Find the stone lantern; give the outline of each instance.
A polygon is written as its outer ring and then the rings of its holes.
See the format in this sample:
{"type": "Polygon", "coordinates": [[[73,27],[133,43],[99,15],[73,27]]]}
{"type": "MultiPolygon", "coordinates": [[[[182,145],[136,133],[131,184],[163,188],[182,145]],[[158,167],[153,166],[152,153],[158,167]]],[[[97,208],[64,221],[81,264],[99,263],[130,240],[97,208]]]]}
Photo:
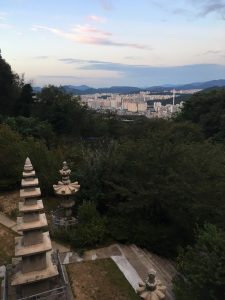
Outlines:
{"type": "Polygon", "coordinates": [[[151,269],[148,274],[148,277],[145,283],[141,282],[139,283],[139,287],[137,290],[137,294],[141,296],[139,297],[144,300],[160,300],[165,298],[165,296],[166,286],[162,285],[161,281],[157,279],[156,278],[156,271],[152,269],[151,269]]]}
{"type": "Polygon", "coordinates": [[[73,195],[80,190],[80,186],[77,181],[75,182],[71,182],[70,177],[71,171],[68,166],[66,162],[64,160],[62,169],[59,172],[62,177],[62,180],[57,183],[59,184],[53,186],[54,191],[57,196],[62,196],[61,207],[63,209],[63,213],[59,210],[55,211],[53,219],[56,220],[58,225],[67,225],[75,223],[72,217],[72,207],[74,206],[75,202],[72,198],[71,200],[71,195],[73,195]]]}

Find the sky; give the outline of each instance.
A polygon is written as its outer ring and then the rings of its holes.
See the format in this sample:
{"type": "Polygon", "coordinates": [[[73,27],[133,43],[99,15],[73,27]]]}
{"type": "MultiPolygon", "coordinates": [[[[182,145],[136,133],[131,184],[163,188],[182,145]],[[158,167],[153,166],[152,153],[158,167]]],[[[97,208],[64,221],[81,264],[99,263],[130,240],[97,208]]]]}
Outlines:
{"type": "Polygon", "coordinates": [[[218,79],[225,79],[225,0],[81,0],[0,0],[0,47],[3,57],[19,75],[24,74],[27,82],[31,82],[35,86],[41,86],[49,84],[62,85],[79,85],[84,84],[94,87],[103,87],[123,85],[144,87],[163,84],[180,84],[218,79]]]}

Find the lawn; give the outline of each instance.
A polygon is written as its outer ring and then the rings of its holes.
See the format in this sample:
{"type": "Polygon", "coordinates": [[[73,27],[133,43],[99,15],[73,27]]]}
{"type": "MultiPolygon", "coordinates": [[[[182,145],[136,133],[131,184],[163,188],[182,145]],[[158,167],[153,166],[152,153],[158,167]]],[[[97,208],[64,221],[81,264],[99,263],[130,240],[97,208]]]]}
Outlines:
{"type": "Polygon", "coordinates": [[[73,293],[76,300],[91,300],[89,299],[98,300],[136,300],[140,299],[135,292],[129,283],[121,272],[115,263],[110,259],[100,259],[93,261],[87,261],[79,263],[69,264],[66,266],[73,293]]]}
{"type": "Polygon", "coordinates": [[[15,244],[15,240],[14,239],[16,235],[13,231],[0,224],[0,239],[1,243],[0,250],[0,265],[7,264],[11,263],[11,260],[14,255],[15,244]]]}

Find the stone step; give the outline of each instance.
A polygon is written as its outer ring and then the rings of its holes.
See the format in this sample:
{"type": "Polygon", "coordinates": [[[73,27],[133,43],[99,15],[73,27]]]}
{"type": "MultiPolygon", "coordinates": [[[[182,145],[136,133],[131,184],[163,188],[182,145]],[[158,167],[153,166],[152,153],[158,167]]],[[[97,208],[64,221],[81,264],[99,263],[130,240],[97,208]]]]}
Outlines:
{"type": "Polygon", "coordinates": [[[162,264],[162,261],[157,261],[154,254],[149,253],[148,251],[137,247],[136,245],[131,245],[132,249],[137,253],[137,255],[141,261],[145,263],[149,271],[152,267],[157,273],[157,276],[160,281],[167,287],[166,292],[166,299],[170,300],[174,300],[175,299],[174,296],[172,289],[172,274],[169,273],[164,270],[164,264],[162,264]]]}

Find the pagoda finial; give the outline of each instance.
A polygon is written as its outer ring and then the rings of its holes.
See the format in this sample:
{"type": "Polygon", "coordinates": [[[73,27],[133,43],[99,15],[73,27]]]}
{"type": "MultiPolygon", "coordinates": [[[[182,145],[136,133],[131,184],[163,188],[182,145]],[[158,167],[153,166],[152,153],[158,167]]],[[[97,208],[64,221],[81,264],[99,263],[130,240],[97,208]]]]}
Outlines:
{"type": "Polygon", "coordinates": [[[58,172],[61,174],[62,178],[62,183],[66,185],[70,184],[71,183],[70,178],[71,170],[70,170],[66,161],[63,162],[63,166],[62,169],[58,172]]]}
{"type": "Polygon", "coordinates": [[[33,166],[29,157],[27,157],[25,161],[24,167],[24,171],[26,172],[31,171],[33,170],[33,166]]]}
{"type": "Polygon", "coordinates": [[[59,181],[57,185],[53,185],[54,190],[57,195],[64,195],[68,196],[77,192],[80,188],[80,186],[77,181],[75,182],[71,182],[70,178],[71,170],[70,170],[66,161],[64,161],[63,164],[63,166],[61,170],[59,170],[59,174],[60,173],[62,177],[62,181],[59,181]]]}

